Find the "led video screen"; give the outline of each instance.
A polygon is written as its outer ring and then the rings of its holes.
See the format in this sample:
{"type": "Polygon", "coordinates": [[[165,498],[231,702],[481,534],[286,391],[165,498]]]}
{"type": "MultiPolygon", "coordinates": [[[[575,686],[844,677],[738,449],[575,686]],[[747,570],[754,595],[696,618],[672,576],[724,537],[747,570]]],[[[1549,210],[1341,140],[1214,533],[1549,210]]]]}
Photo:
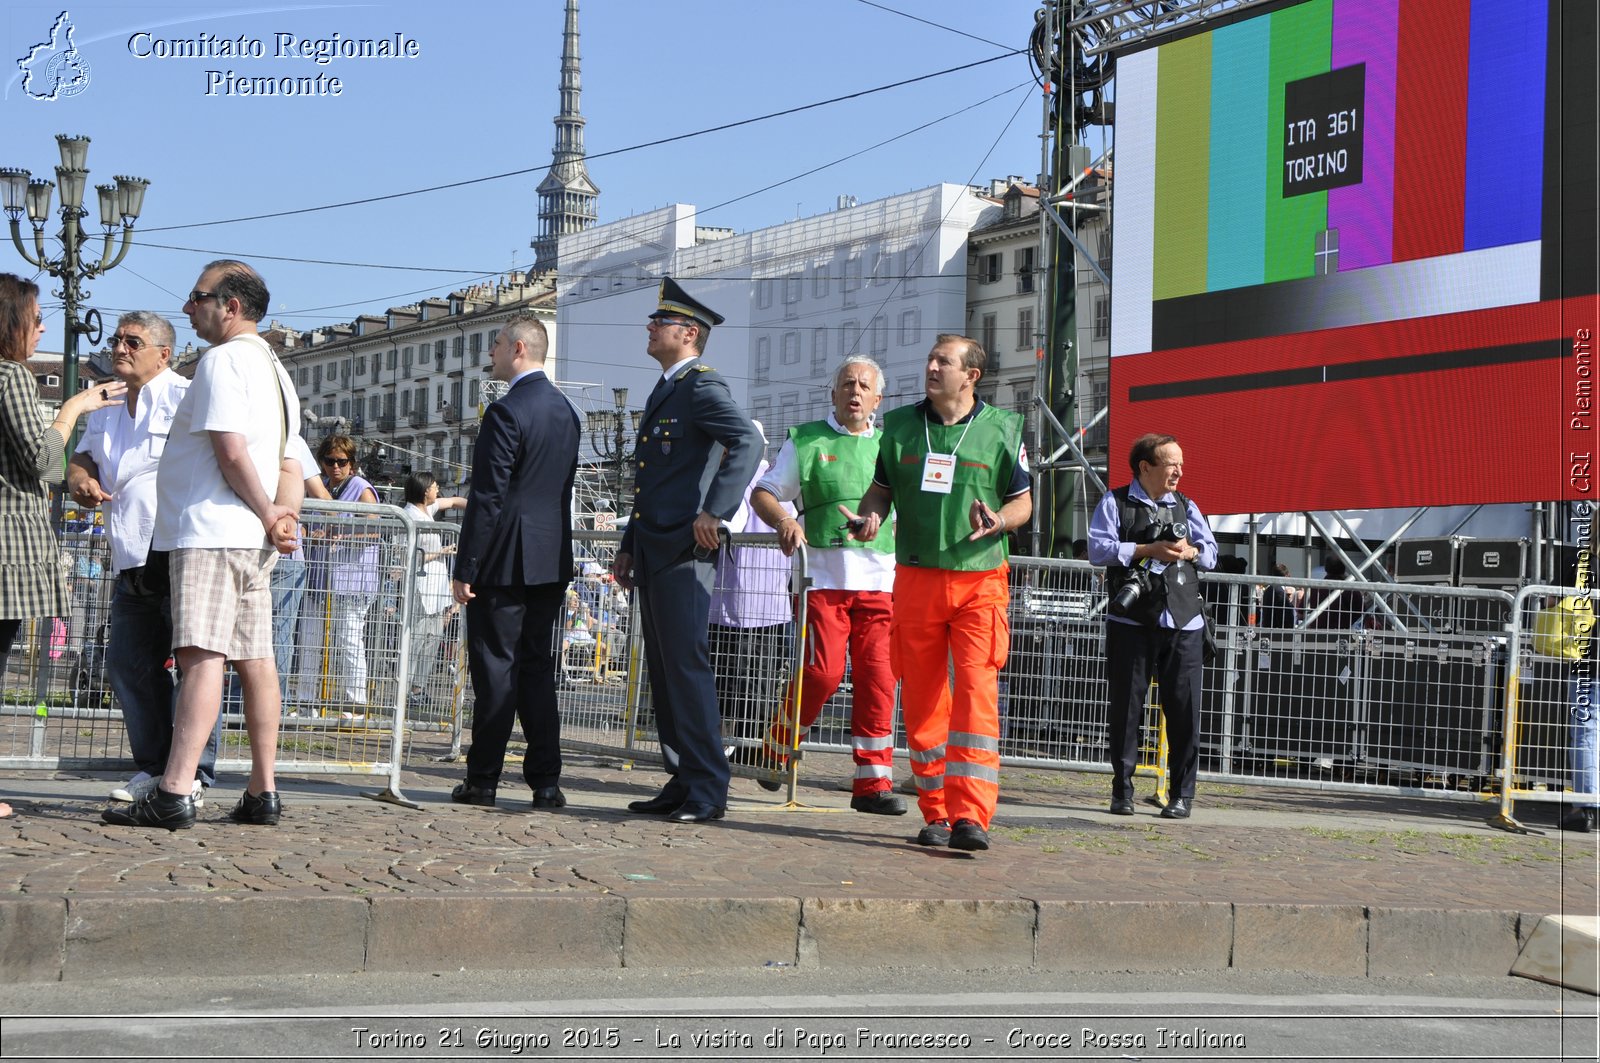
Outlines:
{"type": "Polygon", "coordinates": [[[1594,452],[1589,369],[1596,318],[1596,38],[1593,0],[1311,0],[1269,6],[1118,57],[1113,223],[1115,245],[1111,339],[1111,446],[1114,477],[1134,437],[1152,430],[1177,435],[1189,463],[1183,488],[1212,513],[1233,513],[1531,501],[1595,496],[1582,459],[1594,452]]]}

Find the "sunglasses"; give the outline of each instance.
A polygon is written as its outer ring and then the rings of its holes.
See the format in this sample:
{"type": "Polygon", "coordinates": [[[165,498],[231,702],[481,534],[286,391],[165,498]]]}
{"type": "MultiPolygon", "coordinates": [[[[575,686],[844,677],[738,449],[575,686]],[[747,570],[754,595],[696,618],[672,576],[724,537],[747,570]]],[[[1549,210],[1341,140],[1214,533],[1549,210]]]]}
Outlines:
{"type": "Polygon", "coordinates": [[[204,300],[217,297],[217,292],[209,292],[197,289],[191,291],[188,295],[188,302],[193,303],[198,303],[204,300]]]}
{"type": "Polygon", "coordinates": [[[351,464],[351,459],[334,457],[330,457],[321,458],[322,464],[337,467],[344,467],[351,464]]]}
{"type": "Polygon", "coordinates": [[[146,340],[138,337],[119,333],[112,336],[109,341],[114,349],[119,344],[126,347],[131,351],[136,352],[150,345],[146,340]]]}

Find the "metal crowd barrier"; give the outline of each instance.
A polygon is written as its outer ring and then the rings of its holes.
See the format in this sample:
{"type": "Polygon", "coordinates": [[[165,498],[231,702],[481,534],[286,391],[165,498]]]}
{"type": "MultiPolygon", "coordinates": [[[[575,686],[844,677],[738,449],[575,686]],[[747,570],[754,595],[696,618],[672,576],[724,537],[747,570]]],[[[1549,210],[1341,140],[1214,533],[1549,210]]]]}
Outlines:
{"type": "Polygon", "coordinates": [[[1592,763],[1599,706],[1593,703],[1596,665],[1590,640],[1599,632],[1592,631],[1577,640],[1579,652],[1588,652],[1576,661],[1544,654],[1534,635],[1540,613],[1565,597],[1587,598],[1593,606],[1600,597],[1596,589],[1544,585],[1524,587],[1516,596],[1508,648],[1509,667],[1504,686],[1505,718],[1498,758],[1500,789],[1498,824],[1514,831],[1526,829],[1513,817],[1516,800],[1562,805],[1600,805],[1600,793],[1580,789],[1579,765],[1586,751],[1592,763]]]}
{"type": "MultiPolygon", "coordinates": [[[[1503,591],[1210,574],[1204,580],[1221,652],[1205,669],[1200,743],[1203,780],[1481,801],[1498,798],[1508,825],[1513,800],[1574,802],[1594,797],[1571,793],[1565,667],[1529,651],[1536,602],[1562,588],[1530,587],[1515,598],[1503,591]],[[1292,613],[1261,608],[1261,591],[1276,587],[1298,600],[1292,613]]],[[[463,617],[446,598],[457,525],[414,521],[396,507],[307,502],[303,591],[293,604],[294,565],[280,565],[275,636],[286,698],[278,767],[289,773],[351,773],[387,776],[386,799],[400,800],[399,768],[418,740],[445,759],[459,754],[472,713],[463,617]]],[[[1000,676],[1002,764],[1104,773],[1107,729],[1104,660],[1105,593],[1101,571],[1083,562],[1011,558],[1011,655],[1000,676]]],[[[77,527],[63,537],[63,562],[72,573],[71,616],[28,625],[13,652],[0,715],[0,766],[112,770],[131,767],[121,720],[104,682],[105,626],[112,585],[104,537],[77,527]]],[[[803,656],[805,556],[783,559],[774,536],[738,536],[720,559],[710,638],[727,743],[739,774],[784,781],[794,802],[795,759],[774,761],[761,744],[777,713],[795,711],[787,692],[803,656]]],[[[636,609],[608,576],[619,532],[577,532],[574,574],[557,639],[564,747],[634,760],[661,761],[636,609]]],[[[800,749],[849,753],[849,674],[800,749]]],[[[1164,734],[1152,691],[1143,736],[1140,771],[1164,788],[1164,734]]],[[[242,718],[230,699],[219,766],[232,772],[249,764],[242,718]]]]}
{"type": "MultiPolygon", "coordinates": [[[[420,526],[397,507],[307,500],[303,510],[304,558],[280,558],[273,577],[274,648],[284,700],[276,765],[279,771],[303,774],[337,773],[387,776],[384,799],[399,800],[408,706],[411,678],[413,633],[423,631],[422,578],[417,562],[420,526]]],[[[107,542],[100,533],[70,530],[62,536],[63,562],[70,573],[72,616],[28,624],[13,651],[0,707],[0,767],[133,771],[120,712],[104,676],[109,607],[114,588],[107,542]]],[[[219,771],[248,771],[249,753],[237,682],[230,672],[223,694],[219,771]]],[[[441,676],[422,677],[437,688],[460,688],[448,661],[441,676]]],[[[454,537],[453,526],[427,524],[424,534],[454,537]]]]}

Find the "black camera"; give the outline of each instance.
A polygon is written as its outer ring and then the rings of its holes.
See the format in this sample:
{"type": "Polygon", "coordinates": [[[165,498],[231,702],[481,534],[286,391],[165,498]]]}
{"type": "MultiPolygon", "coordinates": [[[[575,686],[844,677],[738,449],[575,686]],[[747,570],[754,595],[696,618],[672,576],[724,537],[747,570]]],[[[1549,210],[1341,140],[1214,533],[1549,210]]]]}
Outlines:
{"type": "MultiPolygon", "coordinates": [[[[1107,609],[1114,615],[1125,616],[1134,609],[1143,596],[1153,588],[1156,577],[1150,570],[1150,558],[1143,558],[1127,568],[1124,581],[1112,596],[1107,609]]],[[[1149,542],[1176,542],[1187,539],[1190,531],[1187,520],[1179,519],[1157,523],[1151,527],[1149,542]]]]}

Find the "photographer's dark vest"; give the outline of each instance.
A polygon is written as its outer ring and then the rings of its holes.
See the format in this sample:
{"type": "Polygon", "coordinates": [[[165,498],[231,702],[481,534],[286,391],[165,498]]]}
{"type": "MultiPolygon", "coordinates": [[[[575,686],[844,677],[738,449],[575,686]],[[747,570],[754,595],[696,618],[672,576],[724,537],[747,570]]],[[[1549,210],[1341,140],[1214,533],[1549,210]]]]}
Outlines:
{"type": "MultiPolygon", "coordinates": [[[[1190,561],[1169,563],[1158,579],[1153,580],[1153,593],[1143,595],[1124,618],[1151,627],[1158,626],[1162,610],[1170,611],[1176,629],[1183,630],[1203,609],[1198,571],[1190,561]]],[[[1151,508],[1134,503],[1129,496],[1131,484],[1114,489],[1113,494],[1118,504],[1120,541],[1138,543],[1154,542],[1156,525],[1151,508]]],[[[1127,577],[1128,568],[1118,565],[1107,566],[1107,583],[1114,593],[1127,577]]],[[[1179,518],[1188,521],[1189,501],[1182,493],[1174,491],[1179,518]]],[[[1171,510],[1173,506],[1157,503],[1158,510],[1171,510]]]]}

